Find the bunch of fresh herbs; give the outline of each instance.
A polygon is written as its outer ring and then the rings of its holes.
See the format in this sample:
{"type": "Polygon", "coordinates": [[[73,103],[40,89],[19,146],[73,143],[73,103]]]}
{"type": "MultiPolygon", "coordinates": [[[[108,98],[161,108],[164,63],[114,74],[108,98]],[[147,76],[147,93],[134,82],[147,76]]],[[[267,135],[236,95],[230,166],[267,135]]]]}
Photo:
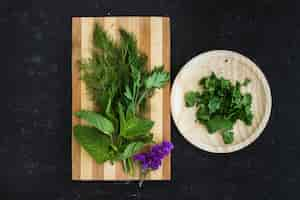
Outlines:
{"type": "Polygon", "coordinates": [[[238,81],[234,84],[227,80],[222,77],[218,78],[213,72],[210,76],[203,78],[199,81],[199,85],[204,89],[201,93],[197,91],[190,91],[185,94],[185,103],[187,107],[191,107],[196,106],[197,108],[196,117],[199,122],[205,125],[207,129],[210,134],[220,131],[222,135],[225,144],[231,144],[234,140],[234,134],[232,130],[234,125],[237,120],[241,120],[247,125],[251,125],[253,118],[253,114],[251,110],[252,98],[251,94],[249,93],[242,94],[241,89],[242,86],[246,86],[250,83],[249,79],[244,80],[242,84],[238,81]]]}
{"type": "Polygon", "coordinates": [[[99,112],[82,110],[74,114],[79,118],[88,122],[89,126],[81,125],[74,126],[74,136],[82,147],[94,158],[97,163],[122,161],[125,172],[131,174],[133,173],[133,156],[147,145],[153,143],[151,130],[155,122],[143,117],[146,109],[146,99],[152,96],[155,89],[163,88],[169,80],[169,73],[163,70],[163,66],[156,67],[150,72],[146,71],[147,59],[146,55],[140,52],[137,47],[137,42],[133,34],[129,33],[123,29],[119,29],[120,41],[116,42],[112,40],[102,27],[96,23],[93,34],[93,42],[94,48],[92,58],[87,60],[81,61],[81,79],[85,82],[88,91],[91,97],[100,111],[99,112]]]}

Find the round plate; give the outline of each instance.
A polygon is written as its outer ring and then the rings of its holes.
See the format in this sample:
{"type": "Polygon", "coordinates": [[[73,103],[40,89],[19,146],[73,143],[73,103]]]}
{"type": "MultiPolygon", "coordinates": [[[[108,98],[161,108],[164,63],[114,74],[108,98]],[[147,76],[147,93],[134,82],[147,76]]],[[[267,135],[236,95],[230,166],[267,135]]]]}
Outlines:
{"type": "Polygon", "coordinates": [[[180,71],[175,79],[172,87],[171,100],[171,105],[172,115],[176,125],[183,136],[192,144],[201,149],[215,153],[227,153],[239,150],[252,143],[261,134],[267,123],[271,112],[271,94],[269,85],[262,71],[258,68],[256,64],[246,57],[236,52],[221,50],[216,50],[200,54],[189,61],[180,71]],[[253,98],[251,110],[252,109],[254,116],[251,127],[238,120],[235,124],[233,129],[234,133],[234,142],[231,144],[224,144],[221,134],[209,134],[205,126],[195,121],[196,119],[195,115],[196,107],[190,108],[185,107],[184,95],[187,91],[194,90],[202,91],[197,82],[202,78],[210,75],[214,71],[217,76],[221,76],[234,82],[237,81],[242,81],[248,77],[251,81],[246,87],[242,87],[242,92],[250,92],[253,98]]]}

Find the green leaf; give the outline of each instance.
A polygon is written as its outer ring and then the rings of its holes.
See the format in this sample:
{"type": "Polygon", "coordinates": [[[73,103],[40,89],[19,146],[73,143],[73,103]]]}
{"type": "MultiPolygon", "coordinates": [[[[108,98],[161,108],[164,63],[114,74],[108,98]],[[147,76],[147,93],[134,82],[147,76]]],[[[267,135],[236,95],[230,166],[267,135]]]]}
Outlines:
{"type": "Polygon", "coordinates": [[[210,113],[213,113],[217,111],[220,107],[221,103],[220,98],[219,98],[215,96],[216,97],[213,97],[209,100],[208,107],[210,113]]]}
{"type": "Polygon", "coordinates": [[[215,92],[214,91],[216,88],[217,82],[217,78],[215,74],[216,73],[212,73],[209,77],[202,78],[199,82],[203,87],[211,92],[215,92]]]}
{"type": "Polygon", "coordinates": [[[145,144],[142,142],[133,142],[129,144],[128,144],[124,150],[117,158],[119,160],[124,160],[128,158],[132,158],[131,157],[138,152],[143,148],[145,144]]]}
{"type": "Polygon", "coordinates": [[[188,107],[193,107],[197,102],[199,100],[200,94],[199,92],[189,91],[191,92],[187,92],[184,97],[185,99],[185,105],[188,107]]]}
{"type": "Polygon", "coordinates": [[[151,143],[155,143],[155,141],[153,139],[153,134],[151,133],[149,133],[144,135],[138,136],[137,136],[131,139],[130,137],[130,141],[138,141],[142,142],[146,144],[151,143]]]}
{"type": "Polygon", "coordinates": [[[123,130],[125,128],[126,120],[125,116],[124,111],[123,105],[119,102],[118,103],[118,110],[119,116],[120,126],[120,130],[123,130]]]}
{"type": "Polygon", "coordinates": [[[227,130],[223,132],[222,133],[222,137],[225,144],[231,144],[233,142],[234,138],[234,134],[231,130],[227,130]]]}
{"type": "Polygon", "coordinates": [[[129,119],[134,117],[135,115],[135,105],[133,102],[131,103],[127,106],[126,117],[126,119],[129,119]]]}
{"type": "Polygon", "coordinates": [[[141,74],[145,72],[145,66],[147,62],[147,56],[141,52],[138,51],[137,47],[137,43],[136,39],[132,33],[128,33],[126,30],[122,29],[119,30],[120,34],[120,47],[122,54],[123,62],[129,65],[131,70],[131,75],[135,80],[140,79],[141,74]]]}
{"type": "Polygon", "coordinates": [[[114,42],[112,40],[107,34],[102,27],[97,24],[95,24],[95,28],[93,34],[93,41],[95,46],[101,49],[107,50],[115,48],[114,42]]]}
{"type": "Polygon", "coordinates": [[[229,88],[233,86],[232,85],[230,81],[225,79],[222,77],[220,80],[220,84],[221,90],[224,94],[226,90],[231,89],[229,88]]]}
{"type": "Polygon", "coordinates": [[[88,123],[104,133],[105,134],[109,136],[111,136],[114,131],[114,127],[112,122],[100,114],[92,111],[80,111],[75,113],[76,116],[88,122],[88,123]]]}
{"type": "Polygon", "coordinates": [[[242,95],[239,87],[235,87],[232,91],[232,106],[234,106],[239,107],[241,103],[242,97],[242,95]]]}
{"type": "Polygon", "coordinates": [[[105,113],[108,118],[113,122],[114,126],[116,126],[115,130],[116,128],[117,130],[118,124],[118,120],[115,115],[112,109],[111,103],[112,105],[112,99],[110,98],[107,104],[107,106],[105,110],[105,113]]]}
{"type": "Polygon", "coordinates": [[[251,81],[250,79],[246,78],[243,82],[242,84],[243,86],[247,86],[251,81]]]}
{"type": "Polygon", "coordinates": [[[243,112],[241,112],[240,117],[240,119],[244,121],[246,124],[246,125],[250,125],[252,124],[253,116],[254,118],[252,111],[251,112],[251,108],[250,106],[246,106],[243,112]]]}
{"type": "Polygon", "coordinates": [[[125,88],[125,93],[124,94],[129,100],[133,100],[133,96],[131,92],[129,87],[128,86],[127,84],[125,88]]]}
{"type": "Polygon", "coordinates": [[[96,129],[96,128],[78,125],[74,127],[74,136],[75,138],[82,147],[94,158],[97,163],[102,163],[110,159],[111,159],[109,149],[111,142],[110,144],[110,139],[106,136],[102,134],[99,134],[99,130],[96,129]]]}
{"type": "Polygon", "coordinates": [[[133,117],[133,118],[126,120],[125,124],[121,128],[121,133],[120,135],[126,138],[133,138],[139,136],[145,135],[149,133],[152,128],[154,124],[154,122],[150,120],[146,119],[139,118],[137,117],[133,117]]]}
{"type": "Polygon", "coordinates": [[[206,123],[207,128],[209,132],[209,133],[213,133],[219,130],[227,130],[232,129],[233,125],[233,122],[227,119],[226,119],[221,116],[216,116],[212,117],[210,120],[209,119],[206,123]]]}
{"type": "Polygon", "coordinates": [[[251,105],[252,101],[252,97],[251,94],[248,93],[246,94],[242,97],[242,104],[246,106],[247,106],[251,105]]]}
{"type": "Polygon", "coordinates": [[[254,116],[251,110],[252,101],[252,97],[250,93],[243,94],[241,91],[241,86],[245,86],[250,83],[250,79],[245,79],[243,83],[241,83],[238,81],[234,84],[229,80],[227,80],[222,77],[217,77],[215,73],[211,73],[211,75],[200,79],[199,84],[203,89],[199,95],[192,91],[186,93],[185,96],[186,107],[188,107],[196,105],[197,109],[196,115],[197,121],[204,124],[208,130],[209,133],[213,133],[219,130],[225,131],[224,136],[228,140],[225,142],[230,142],[229,138],[231,133],[233,134],[233,131],[229,132],[226,130],[231,130],[235,122],[239,119],[243,121],[247,125],[251,125],[254,116]]]}
{"type": "Polygon", "coordinates": [[[170,76],[169,72],[164,71],[163,68],[164,67],[156,67],[150,74],[146,79],[145,82],[145,87],[148,89],[157,88],[161,88],[169,81],[170,77],[170,76]]]}
{"type": "Polygon", "coordinates": [[[200,104],[199,109],[197,111],[196,116],[199,121],[204,121],[202,120],[206,121],[210,119],[210,114],[207,107],[203,104],[200,104]]]}

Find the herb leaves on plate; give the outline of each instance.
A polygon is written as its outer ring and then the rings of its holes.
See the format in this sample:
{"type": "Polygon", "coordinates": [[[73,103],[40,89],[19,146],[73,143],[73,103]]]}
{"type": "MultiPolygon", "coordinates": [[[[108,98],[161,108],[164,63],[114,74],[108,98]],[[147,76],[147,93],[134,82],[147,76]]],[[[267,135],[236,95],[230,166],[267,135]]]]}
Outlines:
{"type": "Polygon", "coordinates": [[[147,145],[153,143],[153,135],[151,132],[154,122],[144,117],[144,113],[146,110],[146,100],[152,96],[155,90],[164,87],[168,82],[170,78],[169,72],[164,71],[163,66],[156,67],[150,72],[146,70],[147,60],[146,55],[140,52],[137,47],[137,42],[134,35],[122,29],[119,30],[120,37],[120,41],[114,42],[101,26],[95,24],[93,35],[93,43],[94,47],[92,57],[82,61],[80,66],[81,74],[81,78],[85,83],[88,91],[92,99],[100,111],[89,111],[83,110],[75,113],[76,116],[88,123],[88,125],[78,125],[74,127],[74,135],[80,145],[95,159],[97,163],[102,163],[108,160],[112,162],[122,160],[125,173],[133,174],[133,155],[140,151],[147,145]]]}
{"type": "Polygon", "coordinates": [[[238,81],[234,84],[227,80],[222,77],[217,77],[214,72],[210,76],[202,78],[199,82],[199,85],[203,88],[203,92],[195,91],[190,91],[185,94],[185,103],[186,107],[191,107],[196,106],[197,110],[196,113],[196,117],[197,121],[205,125],[209,133],[212,134],[216,132],[216,131],[220,131],[222,137],[225,144],[231,144],[234,140],[234,134],[232,130],[234,125],[237,120],[241,120],[247,125],[251,125],[253,118],[253,114],[251,110],[252,99],[252,95],[249,93],[242,94],[241,89],[242,86],[246,86],[250,83],[250,79],[246,79],[241,83],[238,81]]]}

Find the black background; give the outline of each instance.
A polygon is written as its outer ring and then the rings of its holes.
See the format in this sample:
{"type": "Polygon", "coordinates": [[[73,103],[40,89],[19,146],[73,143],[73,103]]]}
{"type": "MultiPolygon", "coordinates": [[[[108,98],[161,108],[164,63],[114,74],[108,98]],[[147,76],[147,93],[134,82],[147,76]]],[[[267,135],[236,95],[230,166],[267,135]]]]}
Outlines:
{"type": "Polygon", "coordinates": [[[87,200],[98,199],[157,199],[248,200],[265,200],[298,199],[300,180],[300,150],[298,146],[300,139],[299,107],[300,95],[299,89],[300,65],[299,47],[300,43],[300,2],[267,0],[229,1],[200,0],[194,1],[165,0],[157,1],[128,0],[42,1],[2,1],[0,10],[1,86],[1,98],[3,102],[1,107],[0,160],[0,200],[16,199],[71,200],[82,199],[87,200]],[[103,16],[107,15],[156,15],[171,16],[172,56],[172,81],[182,65],[199,53],[214,49],[227,49],[237,51],[249,57],[259,65],[267,77],[271,87],[273,100],[272,114],[268,126],[256,142],[241,151],[226,155],[218,155],[205,152],[188,144],[172,123],[172,140],[175,146],[172,156],[172,182],[146,182],[141,190],[132,182],[71,182],[71,16],[103,16]]]}

